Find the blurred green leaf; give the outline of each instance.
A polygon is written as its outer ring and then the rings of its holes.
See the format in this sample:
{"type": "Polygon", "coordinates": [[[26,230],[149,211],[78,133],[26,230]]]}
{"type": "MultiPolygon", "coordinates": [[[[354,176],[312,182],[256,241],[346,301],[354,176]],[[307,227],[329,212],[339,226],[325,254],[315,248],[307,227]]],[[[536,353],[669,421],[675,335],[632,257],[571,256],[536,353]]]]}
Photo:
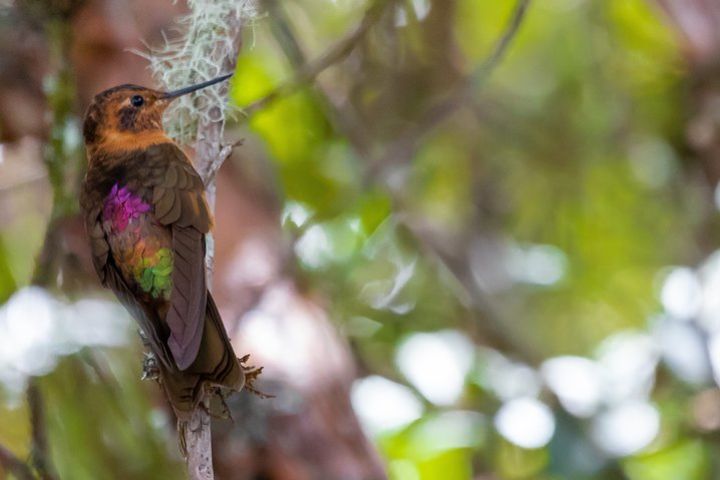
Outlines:
{"type": "Polygon", "coordinates": [[[686,440],[653,453],[631,457],[623,462],[623,467],[630,480],[700,480],[710,478],[710,462],[708,449],[698,440],[686,440]]]}

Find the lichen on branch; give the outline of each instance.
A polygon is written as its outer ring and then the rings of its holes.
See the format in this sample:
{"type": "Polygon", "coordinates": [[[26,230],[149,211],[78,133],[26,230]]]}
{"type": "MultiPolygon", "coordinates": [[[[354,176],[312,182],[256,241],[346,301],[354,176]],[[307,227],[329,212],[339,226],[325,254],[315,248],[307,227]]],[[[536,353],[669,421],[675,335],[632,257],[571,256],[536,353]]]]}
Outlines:
{"type": "MultiPolygon", "coordinates": [[[[254,0],[188,0],[189,13],[178,20],[178,28],[176,37],[166,37],[164,45],[152,48],[147,52],[135,52],[148,60],[153,75],[159,86],[171,90],[208,80],[229,72],[227,63],[217,59],[232,58],[232,66],[239,50],[240,34],[242,27],[252,22],[258,16],[254,0]]],[[[229,110],[224,94],[225,84],[200,90],[192,95],[181,97],[168,109],[165,119],[165,129],[172,138],[182,144],[189,144],[197,139],[198,125],[205,123],[224,123],[229,110]]]]}

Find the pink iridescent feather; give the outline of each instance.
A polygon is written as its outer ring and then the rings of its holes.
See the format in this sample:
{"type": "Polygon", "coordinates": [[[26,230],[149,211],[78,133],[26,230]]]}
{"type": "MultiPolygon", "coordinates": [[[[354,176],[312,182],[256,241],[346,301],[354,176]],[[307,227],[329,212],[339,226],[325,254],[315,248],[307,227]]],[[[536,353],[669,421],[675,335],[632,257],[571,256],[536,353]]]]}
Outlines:
{"type": "Polygon", "coordinates": [[[110,221],[113,227],[116,231],[121,232],[125,230],[131,220],[137,218],[144,213],[150,211],[151,207],[139,197],[133,194],[125,187],[121,187],[116,183],[112,188],[104,203],[103,218],[110,221]]]}

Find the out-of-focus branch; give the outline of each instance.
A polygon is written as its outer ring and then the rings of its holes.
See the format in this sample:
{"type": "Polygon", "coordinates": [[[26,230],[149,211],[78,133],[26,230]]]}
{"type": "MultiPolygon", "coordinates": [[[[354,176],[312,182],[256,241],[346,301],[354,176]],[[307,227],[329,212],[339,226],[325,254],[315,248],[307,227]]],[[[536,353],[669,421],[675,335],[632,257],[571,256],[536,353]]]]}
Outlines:
{"type": "Polygon", "coordinates": [[[77,178],[77,152],[72,152],[66,140],[73,118],[73,106],[75,98],[75,86],[69,54],[72,42],[72,32],[70,24],[64,19],[49,19],[46,28],[51,51],[51,60],[55,65],[56,71],[48,81],[49,86],[47,100],[52,118],[48,142],[44,149],[43,156],[53,193],[53,205],[41,252],[32,279],[33,284],[45,287],[52,286],[55,280],[55,270],[52,265],[60,258],[60,234],[59,227],[63,220],[77,211],[77,202],[74,190],[77,178]]]}
{"type": "MultiPolygon", "coordinates": [[[[52,60],[56,71],[50,79],[47,100],[52,117],[49,139],[43,155],[53,193],[53,205],[42,248],[31,280],[31,284],[47,288],[54,286],[63,256],[61,241],[61,223],[76,211],[77,205],[74,188],[77,178],[77,152],[73,152],[66,141],[73,115],[73,105],[75,97],[75,88],[69,56],[72,40],[72,32],[68,17],[61,15],[47,19],[46,29],[52,60]]],[[[31,462],[42,480],[51,480],[55,478],[50,458],[46,429],[46,422],[43,395],[36,378],[31,378],[27,387],[26,396],[30,412],[30,419],[32,435],[31,462]]]]}
{"type": "MultiPolygon", "coordinates": [[[[410,127],[378,157],[368,164],[366,174],[370,183],[384,183],[396,207],[402,207],[404,194],[395,186],[387,184],[384,180],[385,176],[381,174],[381,169],[391,163],[405,163],[412,157],[421,140],[454,112],[467,103],[467,99],[485,82],[500,64],[526,16],[531,0],[518,0],[509,20],[502,34],[497,40],[490,54],[473,73],[467,76],[458,87],[445,98],[428,109],[415,124],[410,127]]],[[[429,239],[425,233],[409,222],[404,222],[407,231],[415,240],[420,248],[426,251],[446,272],[451,274],[459,288],[455,290],[461,303],[466,304],[471,311],[479,315],[476,324],[482,325],[482,334],[486,339],[499,348],[512,351],[528,363],[535,364],[539,361],[540,355],[526,343],[519,343],[518,336],[512,334],[506,321],[488,296],[480,289],[470,273],[466,271],[468,267],[468,261],[459,262],[448,257],[436,243],[429,239]]]]}
{"type": "Polygon", "coordinates": [[[76,97],[73,68],[69,57],[72,46],[72,26],[66,19],[53,19],[47,24],[48,39],[52,53],[51,58],[57,65],[57,71],[50,80],[50,87],[47,99],[52,116],[49,139],[44,154],[44,160],[53,189],[53,220],[69,216],[77,211],[77,196],[75,190],[79,181],[78,169],[79,155],[71,150],[75,147],[67,142],[70,130],[77,127],[73,122],[73,108],[76,97]]]}
{"type": "Polygon", "coordinates": [[[453,113],[466,104],[469,97],[488,79],[504,58],[513,40],[516,36],[526,16],[531,0],[518,0],[509,20],[502,34],[497,40],[493,49],[489,56],[449,94],[430,108],[394,142],[387,148],[385,154],[373,160],[370,164],[368,173],[374,177],[377,170],[389,163],[401,163],[412,156],[419,142],[453,113]]]}
{"type": "MultiPolygon", "coordinates": [[[[314,80],[323,71],[347,57],[382,15],[386,7],[393,3],[392,0],[377,0],[366,12],[358,27],[312,62],[306,62],[295,36],[285,27],[287,23],[283,21],[284,12],[278,8],[276,0],[267,1],[273,12],[273,21],[279,25],[275,30],[275,34],[287,56],[298,70],[292,78],[263,97],[241,109],[247,117],[251,116],[278,99],[293,93],[298,89],[314,80]]],[[[501,62],[520,28],[532,0],[518,0],[506,27],[496,42],[492,52],[474,72],[467,76],[460,86],[447,97],[429,109],[415,127],[404,133],[392,146],[384,157],[393,157],[402,150],[407,150],[410,145],[428,133],[464,103],[468,95],[488,78],[501,62]]]]}
{"type": "Polygon", "coordinates": [[[508,48],[516,36],[525,17],[530,4],[532,0],[518,0],[518,1],[512,13],[509,21],[503,33],[496,42],[493,51],[477,69],[473,73],[471,77],[472,81],[476,84],[484,80],[491,75],[495,68],[500,64],[507,52],[508,48]]]}
{"type": "MultiPolygon", "coordinates": [[[[516,357],[530,365],[538,365],[542,359],[541,354],[520,335],[516,335],[511,326],[499,308],[485,292],[479,287],[472,275],[468,260],[449,257],[438,244],[416,226],[409,222],[403,222],[402,226],[421,250],[430,258],[453,280],[454,284],[451,290],[461,303],[469,310],[471,317],[469,318],[482,337],[482,341],[502,351],[511,352],[516,357]]],[[[397,203],[397,196],[391,193],[397,203]]]]}
{"type": "Polygon", "coordinates": [[[301,50],[293,33],[288,29],[284,11],[280,8],[276,0],[266,0],[274,27],[274,32],[287,56],[297,70],[291,79],[279,86],[263,97],[248,105],[241,110],[248,117],[261,110],[280,98],[292,94],[300,88],[315,80],[317,76],[330,67],[343,60],[354,50],[370,29],[381,17],[385,9],[395,0],[375,0],[366,11],[358,26],[314,60],[307,62],[301,50]]]}
{"type": "MultiPolygon", "coordinates": [[[[389,163],[405,163],[414,153],[415,147],[425,135],[429,133],[453,112],[465,104],[466,99],[486,80],[500,64],[524,20],[531,0],[518,0],[507,24],[488,57],[476,69],[462,81],[459,87],[451,92],[443,99],[426,111],[415,125],[409,128],[379,156],[371,157],[367,143],[361,140],[363,133],[356,131],[361,127],[347,117],[351,114],[343,107],[333,103],[330,96],[318,84],[316,87],[324,104],[329,107],[329,113],[340,127],[341,133],[349,139],[354,150],[362,157],[370,157],[367,164],[366,177],[369,183],[383,183],[391,195],[396,209],[402,209],[402,193],[394,187],[386,184],[379,168],[389,163]]],[[[501,349],[511,351],[529,363],[534,364],[539,361],[540,355],[527,345],[520,343],[510,331],[507,323],[493,303],[475,284],[471,276],[462,271],[461,262],[452,261],[426,235],[413,225],[405,222],[405,229],[415,240],[419,248],[427,252],[443,270],[452,275],[459,288],[453,289],[460,301],[479,317],[475,323],[480,326],[484,339],[501,349]]],[[[276,35],[291,63],[300,69],[305,63],[297,38],[288,26],[281,29],[283,35],[276,35]]],[[[283,15],[273,17],[277,21],[283,21],[283,15]]]]}
{"type": "Polygon", "coordinates": [[[45,415],[45,408],[42,393],[35,379],[31,379],[27,389],[26,395],[30,413],[32,438],[31,461],[38,473],[39,477],[43,480],[50,480],[55,478],[51,470],[49,457],[45,415]]]}
{"type": "Polygon", "coordinates": [[[17,477],[20,480],[35,480],[35,476],[29,466],[12,453],[11,451],[4,446],[0,444],[0,465],[5,470],[17,477]]]}

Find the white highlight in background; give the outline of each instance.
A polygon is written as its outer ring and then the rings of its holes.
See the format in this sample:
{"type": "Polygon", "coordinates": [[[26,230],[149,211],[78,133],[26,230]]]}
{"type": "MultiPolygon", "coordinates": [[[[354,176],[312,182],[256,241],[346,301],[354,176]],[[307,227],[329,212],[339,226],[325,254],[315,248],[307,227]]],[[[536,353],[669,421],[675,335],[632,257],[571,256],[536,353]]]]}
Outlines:
{"type": "Polygon", "coordinates": [[[421,417],[423,413],[423,407],[420,401],[409,388],[380,376],[373,375],[356,381],[353,385],[351,393],[351,399],[353,407],[365,428],[372,434],[377,434],[390,430],[401,428],[421,417]]]}
{"type": "Polygon", "coordinates": [[[37,287],[27,287],[17,291],[0,309],[0,383],[12,394],[20,394],[28,376],[48,374],[55,366],[59,356],[71,354],[86,346],[118,346],[128,341],[129,319],[123,308],[115,303],[98,299],[84,299],[74,303],[60,301],[45,290],[37,287]]]}
{"type": "Polygon", "coordinates": [[[474,347],[470,340],[462,333],[452,330],[446,330],[433,333],[417,333],[411,335],[401,343],[397,350],[396,363],[403,374],[428,400],[438,405],[452,405],[459,399],[464,388],[466,377],[472,365],[474,357],[474,347]]]}
{"type": "Polygon", "coordinates": [[[506,269],[511,278],[517,282],[546,286],[550,286],[556,284],[565,276],[567,268],[567,257],[562,250],[554,246],[537,244],[524,246],[512,246],[509,250],[506,262],[506,269]]]}
{"type": "Polygon", "coordinates": [[[714,333],[710,338],[708,342],[708,352],[710,359],[711,367],[712,365],[713,376],[716,384],[720,386],[720,333],[714,333]]]}
{"type": "Polygon", "coordinates": [[[329,235],[323,227],[319,225],[313,225],[307,229],[303,235],[298,239],[295,245],[295,253],[305,265],[311,268],[319,268],[329,263],[333,257],[332,247],[329,235]]]}
{"type": "Polygon", "coordinates": [[[408,25],[408,13],[406,9],[412,9],[411,15],[418,21],[423,21],[427,16],[431,8],[430,0],[413,0],[410,2],[406,2],[406,4],[396,8],[396,14],[395,23],[397,27],[404,27],[408,25]]]}
{"type": "Polygon", "coordinates": [[[595,362],[586,358],[571,356],[561,356],[546,361],[542,364],[541,372],[548,386],[556,395],[564,408],[573,415],[586,418],[595,414],[602,400],[602,372],[595,362]]]}
{"type": "Polygon", "coordinates": [[[455,410],[443,412],[428,418],[424,418],[422,423],[413,428],[412,442],[419,455],[429,458],[450,450],[466,448],[479,448],[485,441],[485,418],[482,414],[472,411],[455,410]]]}
{"type": "Polygon", "coordinates": [[[542,389],[542,380],[536,370],[523,363],[512,361],[497,351],[489,348],[481,348],[479,363],[481,367],[478,371],[478,383],[484,387],[489,389],[501,400],[506,401],[521,397],[537,397],[542,389]]]}
{"type": "Polygon", "coordinates": [[[622,457],[634,454],[646,447],[656,438],[660,429],[660,415],[656,408],[648,402],[638,401],[631,401],[618,405],[592,419],[591,435],[594,441],[607,453],[616,457],[622,457]]]}
{"type": "Polygon", "coordinates": [[[643,400],[648,398],[655,382],[655,372],[659,359],[659,348],[650,336],[643,332],[625,331],[614,334],[603,341],[598,350],[597,363],[604,373],[605,403],[616,404],[631,399],[643,400]]]}
{"type": "Polygon", "coordinates": [[[652,332],[664,361],[673,372],[684,381],[696,386],[701,386],[712,378],[711,367],[706,349],[706,343],[700,329],[693,323],[666,317],[662,317],[655,320],[652,332]]]}
{"type": "Polygon", "coordinates": [[[700,325],[710,331],[715,331],[720,330],[720,295],[717,294],[720,289],[720,250],[717,250],[707,259],[703,263],[699,270],[699,275],[702,281],[702,306],[698,320],[700,325]]]}
{"type": "Polygon", "coordinates": [[[555,421],[552,411],[544,404],[533,398],[517,398],[505,403],[496,414],[494,422],[497,431],[505,438],[514,444],[527,449],[536,449],[547,445],[553,436],[555,429],[555,421]]]}
{"type": "Polygon", "coordinates": [[[685,267],[678,267],[670,271],[665,280],[661,289],[660,297],[662,305],[669,314],[680,319],[688,319],[694,316],[699,312],[702,305],[702,288],[699,279],[692,269],[685,267]]]}
{"type": "Polygon", "coordinates": [[[310,208],[303,204],[298,202],[288,201],[285,205],[281,217],[282,224],[291,223],[297,228],[303,227],[306,223],[314,214],[310,208]]]}

